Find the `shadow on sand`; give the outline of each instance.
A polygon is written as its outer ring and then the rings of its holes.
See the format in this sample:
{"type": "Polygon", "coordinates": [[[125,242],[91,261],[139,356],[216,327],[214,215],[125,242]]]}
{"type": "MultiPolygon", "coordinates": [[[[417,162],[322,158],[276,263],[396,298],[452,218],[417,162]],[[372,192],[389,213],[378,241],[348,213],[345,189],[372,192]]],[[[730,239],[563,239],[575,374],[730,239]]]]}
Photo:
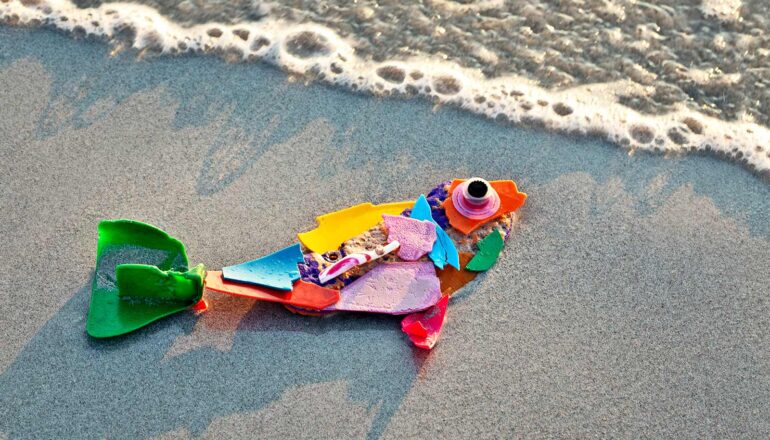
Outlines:
{"type": "Polygon", "coordinates": [[[380,436],[417,376],[426,354],[409,346],[398,331],[398,320],[391,317],[343,315],[330,319],[307,318],[296,316],[273,304],[256,303],[242,320],[229,353],[207,348],[198,349],[164,360],[164,356],[178,335],[191,332],[197,318],[191,313],[183,313],[158,322],[127,336],[105,340],[90,339],[84,331],[84,321],[90,294],[89,282],[35,335],[0,379],[0,407],[4,408],[0,429],[12,438],[130,438],[145,437],[184,428],[200,436],[214,419],[238,412],[258,410],[276,400],[287,390],[298,386],[335,381],[346,381],[350,400],[363,402],[374,417],[367,437],[374,439],[380,436]],[[130,408],[155,408],[138,414],[130,408]]]}

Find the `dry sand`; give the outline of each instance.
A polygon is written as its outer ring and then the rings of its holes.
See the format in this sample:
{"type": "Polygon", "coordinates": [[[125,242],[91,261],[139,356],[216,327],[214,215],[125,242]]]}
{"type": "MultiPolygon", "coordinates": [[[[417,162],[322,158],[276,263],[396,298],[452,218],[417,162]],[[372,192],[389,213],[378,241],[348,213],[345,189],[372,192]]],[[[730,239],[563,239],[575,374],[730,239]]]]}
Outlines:
{"type": "Polygon", "coordinates": [[[432,112],[426,102],[375,99],[318,86],[290,83],[282,72],[257,65],[230,65],[209,57],[136,61],[131,54],[110,58],[105,44],[73,41],[59,33],[0,28],[0,186],[2,341],[0,354],[0,438],[431,438],[769,438],[770,426],[770,186],[735,165],[707,157],[633,156],[602,142],[500,125],[449,108],[432,112]],[[158,225],[186,243],[191,260],[216,268],[250,259],[291,244],[296,233],[313,227],[315,215],[365,201],[382,202],[415,197],[446,178],[474,175],[515,179],[530,197],[498,266],[452,300],[442,340],[430,355],[410,347],[395,318],[357,315],[320,319],[294,316],[279,306],[211,295],[212,308],[201,317],[185,312],[122,338],[104,341],[89,340],[84,330],[99,219],[131,217],[158,225]]]}

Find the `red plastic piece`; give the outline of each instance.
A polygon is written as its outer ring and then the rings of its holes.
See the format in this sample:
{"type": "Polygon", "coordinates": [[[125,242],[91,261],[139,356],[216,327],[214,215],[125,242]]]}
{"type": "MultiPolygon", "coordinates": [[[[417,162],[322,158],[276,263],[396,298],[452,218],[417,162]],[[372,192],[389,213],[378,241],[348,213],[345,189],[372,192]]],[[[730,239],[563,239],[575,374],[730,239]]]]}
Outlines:
{"type": "Polygon", "coordinates": [[[208,305],[205,300],[206,299],[202,299],[192,306],[192,310],[196,312],[202,312],[208,309],[208,305]]]}
{"type": "Polygon", "coordinates": [[[446,310],[449,298],[448,296],[443,296],[435,305],[423,312],[415,313],[409,315],[404,318],[401,323],[402,329],[408,336],[415,346],[424,349],[431,350],[438,340],[445,318],[446,310]]]}
{"type": "Polygon", "coordinates": [[[527,195],[518,191],[516,184],[512,180],[496,181],[489,182],[498,194],[501,202],[500,207],[495,213],[486,218],[480,219],[471,219],[464,216],[454,207],[451,195],[457,186],[465,181],[461,179],[455,179],[450,186],[449,191],[450,195],[443,204],[451,226],[463,233],[468,234],[480,226],[492,220],[519,209],[525,202],[527,195]]]}
{"type": "Polygon", "coordinates": [[[221,271],[208,271],[206,277],[205,288],[222,293],[265,301],[286,304],[308,309],[318,310],[332,305],[339,301],[340,295],[339,291],[298,280],[293,283],[293,289],[289,291],[283,291],[256,285],[232,282],[223,279],[221,271]]]}

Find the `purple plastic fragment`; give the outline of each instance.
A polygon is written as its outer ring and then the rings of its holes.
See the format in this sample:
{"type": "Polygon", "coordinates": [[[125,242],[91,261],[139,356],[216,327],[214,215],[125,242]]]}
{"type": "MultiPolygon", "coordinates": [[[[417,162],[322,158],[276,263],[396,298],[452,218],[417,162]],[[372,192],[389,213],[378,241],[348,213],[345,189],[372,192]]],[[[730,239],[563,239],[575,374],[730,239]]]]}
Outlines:
{"type": "MultiPolygon", "coordinates": [[[[444,201],[448,198],[449,194],[447,190],[446,191],[447,186],[451,184],[451,181],[447,181],[441,183],[429,191],[426,197],[431,207],[431,213],[434,220],[442,229],[446,230],[450,226],[449,221],[444,208],[442,206],[444,201]]],[[[407,217],[411,216],[411,208],[404,210],[401,215],[407,217]]]]}
{"type": "Polygon", "coordinates": [[[299,272],[300,270],[301,279],[306,282],[315,283],[313,284],[321,285],[319,278],[319,270],[317,262],[313,258],[310,254],[304,254],[304,262],[298,264],[299,272]]]}
{"type": "Polygon", "coordinates": [[[340,301],[322,311],[346,311],[367,312],[400,315],[423,310],[433,305],[441,298],[440,285],[433,263],[429,262],[411,262],[381,263],[349,285],[343,288],[340,293],[340,301]]]}

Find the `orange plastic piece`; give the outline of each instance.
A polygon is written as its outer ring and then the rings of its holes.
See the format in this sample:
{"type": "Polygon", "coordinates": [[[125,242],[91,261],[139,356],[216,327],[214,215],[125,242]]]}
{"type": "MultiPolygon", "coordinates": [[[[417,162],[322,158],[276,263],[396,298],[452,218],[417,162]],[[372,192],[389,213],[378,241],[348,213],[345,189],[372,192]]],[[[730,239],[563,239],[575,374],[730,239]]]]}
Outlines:
{"type": "Polygon", "coordinates": [[[460,252],[459,255],[460,266],[462,269],[458,270],[450,266],[446,266],[442,269],[436,271],[439,279],[442,296],[450,296],[472,280],[477,276],[477,272],[468,271],[464,269],[468,262],[472,259],[474,255],[470,253],[460,252]]]}
{"type": "Polygon", "coordinates": [[[451,195],[454,189],[459,185],[464,182],[464,179],[455,179],[450,186],[449,191],[449,195],[443,205],[451,226],[465,234],[468,234],[483,224],[500,217],[508,213],[513,212],[520,208],[525,202],[527,195],[518,191],[516,184],[512,180],[492,181],[490,184],[498,194],[501,202],[500,207],[494,214],[486,218],[476,220],[468,218],[459,213],[453,204],[451,195]]]}
{"type": "Polygon", "coordinates": [[[205,288],[222,293],[265,301],[286,304],[308,309],[318,310],[332,305],[339,301],[340,295],[338,290],[327,288],[300,280],[294,281],[292,291],[283,291],[256,285],[232,282],[223,279],[221,271],[208,271],[206,277],[205,288]]]}

